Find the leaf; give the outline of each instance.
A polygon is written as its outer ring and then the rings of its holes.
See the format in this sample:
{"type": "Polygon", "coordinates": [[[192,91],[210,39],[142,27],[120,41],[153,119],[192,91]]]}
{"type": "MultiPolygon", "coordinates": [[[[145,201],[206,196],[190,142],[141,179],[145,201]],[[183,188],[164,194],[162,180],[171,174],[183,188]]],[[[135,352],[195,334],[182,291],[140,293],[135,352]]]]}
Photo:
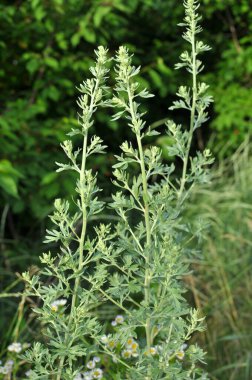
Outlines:
{"type": "Polygon", "coordinates": [[[168,136],[161,136],[157,139],[156,144],[160,146],[162,150],[162,154],[163,156],[166,160],[170,160],[172,156],[171,157],[168,153],[168,148],[172,147],[174,143],[174,139],[172,137],[168,136]]]}
{"type": "Polygon", "coordinates": [[[155,70],[151,69],[149,72],[149,74],[156,88],[162,88],[163,86],[163,81],[160,75],[155,70]]]}
{"type": "Polygon", "coordinates": [[[182,100],[178,100],[180,101],[175,101],[173,102],[173,106],[169,107],[169,110],[181,109],[185,109],[190,110],[189,106],[187,106],[185,102],[182,100]]]}
{"type": "Polygon", "coordinates": [[[12,163],[8,160],[3,159],[3,160],[0,161],[0,173],[2,173],[6,174],[11,175],[18,178],[23,178],[23,174],[12,166],[12,163]]]}
{"type": "Polygon", "coordinates": [[[162,57],[158,57],[157,62],[157,67],[160,72],[161,73],[167,76],[171,76],[172,75],[172,71],[165,63],[162,57]]]}
{"type": "Polygon", "coordinates": [[[115,121],[122,117],[122,116],[125,112],[125,110],[121,111],[120,111],[113,115],[111,119],[113,121],[115,121]]]}
{"type": "Polygon", "coordinates": [[[48,173],[43,177],[41,181],[41,185],[47,185],[53,182],[57,179],[58,176],[56,172],[52,172],[48,173]]]}
{"type": "Polygon", "coordinates": [[[155,129],[151,129],[151,128],[150,126],[146,132],[145,132],[144,136],[148,137],[160,135],[160,132],[156,131],[155,129]]]}
{"type": "Polygon", "coordinates": [[[145,89],[141,91],[138,95],[139,97],[146,98],[150,98],[156,96],[153,94],[149,93],[147,89],[145,89]]]}
{"type": "Polygon", "coordinates": [[[107,5],[102,5],[104,6],[99,6],[96,11],[94,15],[93,22],[94,20],[94,25],[95,27],[99,27],[100,26],[102,21],[104,17],[105,16],[110,12],[111,8],[111,7],[107,5]]]}
{"type": "Polygon", "coordinates": [[[52,85],[50,86],[43,91],[43,95],[47,98],[49,98],[55,101],[57,101],[58,100],[60,96],[60,91],[54,86],[52,85]]]}
{"type": "Polygon", "coordinates": [[[91,27],[87,26],[87,23],[85,19],[84,21],[80,22],[80,32],[79,32],[81,36],[83,36],[86,41],[90,43],[95,43],[96,39],[96,35],[94,31],[95,30],[93,30],[89,28],[91,27]]]}
{"type": "Polygon", "coordinates": [[[51,57],[45,57],[44,61],[46,65],[54,69],[58,69],[59,65],[58,61],[55,58],[51,57]]]}
{"type": "Polygon", "coordinates": [[[72,170],[76,171],[76,169],[73,165],[69,164],[65,164],[57,162],[55,162],[56,165],[60,167],[56,170],[56,172],[60,172],[66,170],[72,170]]]}
{"type": "Polygon", "coordinates": [[[38,6],[34,8],[34,15],[37,20],[40,21],[45,17],[46,13],[44,9],[43,10],[42,6],[38,6]]]}
{"type": "Polygon", "coordinates": [[[31,60],[27,62],[26,67],[28,71],[32,74],[37,71],[40,66],[40,63],[39,59],[34,58],[32,59],[31,60]]]}
{"type": "Polygon", "coordinates": [[[6,193],[15,197],[16,198],[18,198],[18,191],[16,181],[10,176],[6,174],[0,173],[0,186],[6,193]]]}
{"type": "Polygon", "coordinates": [[[71,43],[73,47],[74,45],[74,47],[78,45],[81,38],[80,34],[79,33],[75,33],[71,38],[71,43]]]}

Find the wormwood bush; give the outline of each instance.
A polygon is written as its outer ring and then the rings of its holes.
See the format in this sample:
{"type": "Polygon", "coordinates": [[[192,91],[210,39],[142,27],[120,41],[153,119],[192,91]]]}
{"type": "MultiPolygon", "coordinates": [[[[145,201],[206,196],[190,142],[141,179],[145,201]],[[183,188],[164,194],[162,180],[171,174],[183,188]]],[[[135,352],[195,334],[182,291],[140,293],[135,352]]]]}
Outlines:
{"type": "Polygon", "coordinates": [[[41,258],[44,267],[40,275],[22,274],[27,284],[26,295],[38,297],[41,306],[34,309],[41,323],[44,338],[25,353],[24,358],[31,366],[28,376],[33,379],[115,379],[119,380],[130,379],[208,379],[199,364],[204,362],[204,352],[195,344],[189,344],[194,331],[203,331],[203,318],[195,309],[190,309],[184,297],[186,289],[180,278],[188,272],[190,259],[195,252],[189,249],[188,242],[201,235],[202,223],[187,225],[183,224],[183,208],[195,183],[202,183],[208,180],[206,165],[212,163],[210,152],[197,153],[195,157],[189,157],[193,132],[207,120],[207,108],[212,99],[206,93],[208,86],[198,81],[198,74],[204,69],[198,55],[210,48],[196,38],[201,30],[198,12],[199,4],[198,0],[185,0],[184,37],[191,49],[182,53],[176,69],[185,68],[192,75],[192,88],[180,86],[177,93],[179,100],[175,101],[171,109],[185,109],[190,115],[189,130],[171,121],[167,122],[167,132],[174,142],[169,149],[169,155],[177,157],[182,163],[181,179],[174,179],[175,164],[167,165],[162,162],[161,150],[155,146],[144,147],[144,138],[159,134],[145,125],[140,99],[151,97],[147,90],[140,90],[136,78],[141,68],[132,66],[132,58],[125,47],[120,47],[114,58],[116,83],[112,96],[106,84],[108,73],[108,51],[100,46],[96,52],[96,63],[90,70],[93,77],[83,82],[79,89],[81,94],[77,102],[81,111],[79,115],[79,128],[72,129],[68,136],[80,135],[83,139],[83,148],[75,150],[71,140],[64,141],[62,147],[68,159],[66,164],[58,163],[58,171],[71,170],[77,172],[76,195],[71,206],[66,200],[56,199],[54,214],[50,217],[55,227],[47,232],[46,243],[59,243],[58,254],[44,253],[41,258]],[[111,207],[117,213],[119,221],[115,226],[101,224],[95,226],[91,234],[87,234],[88,221],[105,207],[99,199],[96,175],[86,168],[87,161],[94,154],[105,152],[102,140],[96,136],[89,136],[97,109],[102,106],[116,109],[113,120],[122,119],[122,126],[126,122],[132,133],[132,141],[125,141],[121,146],[122,152],[114,166],[114,185],[119,189],[112,197],[111,207]],[[105,310],[115,315],[110,321],[103,315],[105,310]],[[82,225],[79,233],[77,225],[82,225]]]}

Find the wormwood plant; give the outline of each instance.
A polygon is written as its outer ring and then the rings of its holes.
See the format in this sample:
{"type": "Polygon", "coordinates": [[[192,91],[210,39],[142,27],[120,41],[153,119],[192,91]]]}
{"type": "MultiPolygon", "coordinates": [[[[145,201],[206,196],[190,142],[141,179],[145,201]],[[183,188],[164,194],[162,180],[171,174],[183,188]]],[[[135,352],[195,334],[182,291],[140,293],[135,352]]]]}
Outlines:
{"type": "Polygon", "coordinates": [[[80,127],[71,131],[68,136],[79,135],[83,136],[83,148],[75,151],[70,140],[65,141],[62,146],[68,158],[69,164],[58,163],[58,171],[73,170],[77,173],[76,194],[72,207],[77,210],[73,213],[68,201],[55,200],[55,213],[50,217],[56,228],[48,231],[46,242],[50,243],[61,242],[58,254],[44,253],[41,259],[44,266],[40,276],[32,276],[27,272],[23,276],[27,284],[27,294],[39,297],[41,307],[35,308],[43,328],[44,343],[36,342],[25,356],[27,362],[31,363],[30,378],[59,380],[82,379],[113,379],[117,380],[134,379],[150,380],[157,379],[208,379],[199,364],[204,362],[204,352],[195,344],[189,344],[194,331],[203,331],[203,318],[195,309],[190,309],[184,297],[185,287],[181,279],[188,272],[190,259],[195,252],[189,249],[189,242],[199,235],[203,225],[184,225],[183,220],[183,209],[194,184],[207,181],[207,171],[205,166],[213,162],[209,151],[197,153],[195,157],[189,157],[193,132],[207,120],[207,108],[212,99],[206,93],[208,86],[198,81],[198,75],[204,67],[197,56],[210,48],[196,38],[201,29],[197,12],[199,5],[198,0],[185,0],[184,37],[191,49],[182,53],[177,68],[185,68],[192,75],[192,87],[181,86],[177,93],[179,100],[175,101],[171,109],[185,109],[190,116],[189,130],[171,121],[167,122],[167,132],[174,142],[168,152],[182,161],[181,179],[174,179],[175,164],[167,165],[162,162],[162,151],[155,146],[144,147],[144,139],[159,133],[146,127],[139,99],[153,96],[146,90],[140,90],[136,77],[141,69],[132,66],[132,58],[125,47],[121,47],[114,58],[116,83],[112,97],[104,99],[107,89],[105,83],[108,72],[106,65],[108,61],[107,50],[100,46],[96,52],[97,58],[95,66],[90,69],[93,77],[80,84],[81,95],[78,100],[81,111],[79,118],[80,127]],[[101,211],[104,205],[97,197],[96,176],[86,169],[86,161],[93,154],[105,151],[101,139],[96,136],[89,137],[89,131],[93,124],[93,116],[99,106],[107,106],[117,109],[112,119],[126,120],[132,132],[132,140],[124,142],[121,146],[122,152],[114,166],[114,185],[120,189],[112,196],[113,200],[110,206],[118,215],[119,221],[115,226],[97,225],[91,238],[86,234],[88,220],[101,211]],[[115,314],[109,321],[101,314],[105,307],[115,314]],[[81,224],[81,232],[75,227],[81,224]]]}

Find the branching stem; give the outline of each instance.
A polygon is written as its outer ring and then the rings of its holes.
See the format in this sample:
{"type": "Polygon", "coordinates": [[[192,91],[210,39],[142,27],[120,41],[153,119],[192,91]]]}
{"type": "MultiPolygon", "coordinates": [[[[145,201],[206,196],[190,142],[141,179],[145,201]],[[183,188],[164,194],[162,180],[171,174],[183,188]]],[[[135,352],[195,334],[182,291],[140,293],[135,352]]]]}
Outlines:
{"type": "MultiPolygon", "coordinates": [[[[87,152],[88,130],[86,130],[83,139],[82,158],[80,174],[80,197],[82,212],[82,226],[78,252],[79,252],[79,257],[78,270],[81,271],[83,264],[83,253],[86,233],[87,221],[87,206],[85,202],[84,186],[86,165],[87,152]]],[[[77,276],[75,280],[74,288],[68,325],[70,328],[74,314],[73,311],[76,305],[77,301],[78,290],[80,285],[80,276],[77,276]]],[[[95,100],[99,86],[99,81],[97,77],[94,90],[91,98],[89,112],[89,118],[88,123],[92,116],[95,105],[95,100]]],[[[60,360],[58,373],[57,374],[56,380],[61,380],[61,376],[64,364],[65,358],[63,355],[60,360]]],[[[69,328],[68,328],[65,337],[65,341],[68,342],[69,338],[69,328]]]]}
{"type": "MultiPolygon", "coordinates": [[[[150,265],[150,254],[151,234],[150,219],[149,206],[148,185],[147,181],[145,164],[143,148],[141,135],[139,130],[137,127],[137,117],[135,109],[134,111],[133,98],[130,87],[130,83],[128,83],[127,91],[129,100],[130,112],[132,120],[132,123],[134,127],[137,140],[138,147],[140,160],[140,164],[142,179],[143,191],[144,213],[145,224],[146,230],[146,251],[145,258],[146,266],[145,270],[144,291],[144,297],[146,305],[150,305],[150,291],[151,277],[149,265],[150,265]]],[[[151,331],[151,322],[149,316],[147,316],[145,328],[146,334],[147,352],[149,352],[152,344],[151,331]]],[[[148,376],[145,380],[151,380],[151,369],[149,365],[148,370],[148,376]]]]}
{"type": "Polygon", "coordinates": [[[197,58],[196,48],[195,33],[196,23],[195,18],[193,18],[191,27],[192,29],[192,38],[191,42],[192,50],[192,82],[193,80],[192,87],[192,102],[190,120],[190,126],[188,139],[185,154],[183,161],[183,168],[181,181],[180,188],[178,194],[178,199],[180,202],[185,187],[186,181],[186,177],[188,165],[190,151],[193,135],[195,123],[196,104],[197,100],[197,58]]]}

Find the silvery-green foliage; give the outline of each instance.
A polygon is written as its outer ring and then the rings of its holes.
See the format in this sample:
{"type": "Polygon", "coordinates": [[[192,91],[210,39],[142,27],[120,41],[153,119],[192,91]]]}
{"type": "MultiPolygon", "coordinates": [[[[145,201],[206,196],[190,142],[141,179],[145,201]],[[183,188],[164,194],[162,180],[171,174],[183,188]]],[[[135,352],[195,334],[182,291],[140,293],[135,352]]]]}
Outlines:
{"type": "Polygon", "coordinates": [[[55,210],[51,218],[55,227],[47,231],[45,243],[60,243],[58,254],[44,253],[41,258],[44,268],[39,275],[30,276],[27,271],[23,276],[27,284],[27,295],[39,297],[41,307],[34,309],[44,329],[43,333],[46,338],[46,345],[37,342],[26,355],[26,360],[32,364],[30,378],[35,379],[73,379],[75,375],[83,369],[84,357],[90,355],[94,350],[95,340],[101,329],[99,322],[94,311],[99,302],[100,289],[105,281],[107,275],[103,267],[97,265],[100,252],[105,255],[110,253],[104,243],[109,233],[109,227],[104,225],[97,226],[95,237],[90,240],[86,235],[86,230],[88,219],[102,210],[105,205],[96,197],[99,190],[96,184],[96,176],[91,171],[86,169],[86,161],[92,154],[103,153],[104,147],[100,138],[94,135],[89,141],[88,131],[93,124],[93,116],[98,107],[102,105],[106,88],[105,83],[108,72],[106,65],[108,61],[107,52],[102,46],[96,52],[97,57],[95,66],[90,69],[93,78],[87,80],[81,84],[79,90],[81,94],[77,102],[80,108],[79,119],[79,127],[70,132],[69,136],[79,135],[83,137],[82,149],[74,150],[72,141],[68,140],[63,143],[62,147],[68,159],[68,164],[56,163],[59,167],[58,171],[73,170],[77,173],[76,189],[77,195],[71,207],[68,201],[57,199],[54,204],[55,210]],[[82,286],[81,281],[86,278],[86,286],[82,286]],[[77,224],[81,225],[81,232],[77,228],[77,224]],[[82,361],[77,362],[80,356],[82,361]],[[92,343],[88,342],[91,337],[92,343]]]}
{"type": "Polygon", "coordinates": [[[27,294],[40,298],[41,306],[34,310],[41,322],[45,338],[44,343],[35,343],[26,355],[26,360],[31,363],[31,379],[68,380],[72,379],[159,380],[207,379],[203,366],[205,353],[195,344],[190,344],[191,337],[195,332],[204,330],[204,319],[197,310],[190,308],[184,297],[186,290],[182,277],[189,273],[189,263],[194,251],[190,247],[190,242],[201,235],[202,224],[188,225],[183,222],[183,210],[193,185],[197,182],[206,182],[208,178],[205,166],[212,162],[211,153],[207,150],[190,158],[190,150],[193,132],[207,120],[207,108],[212,100],[206,93],[207,85],[197,81],[203,66],[197,55],[210,49],[196,38],[201,29],[197,12],[199,5],[198,0],[186,0],[184,4],[186,13],[183,25],[186,29],[183,36],[190,45],[190,49],[182,54],[177,68],[186,68],[192,77],[192,87],[181,86],[178,91],[179,100],[174,103],[172,109],[187,109],[190,121],[187,129],[171,121],[167,123],[168,135],[172,137],[173,145],[169,147],[169,153],[182,161],[182,171],[180,180],[174,180],[175,163],[163,164],[161,149],[155,146],[145,146],[144,138],[160,134],[146,125],[141,107],[140,99],[153,97],[146,89],[141,89],[136,78],[141,68],[132,66],[132,58],[125,47],[120,47],[114,59],[116,83],[111,100],[103,99],[107,89],[105,82],[108,71],[105,65],[108,60],[106,49],[99,47],[96,64],[91,70],[93,77],[80,85],[81,96],[78,101],[81,111],[79,118],[80,127],[71,131],[68,136],[82,135],[83,147],[74,151],[72,140],[64,141],[62,147],[68,159],[67,163],[58,163],[58,171],[72,170],[77,173],[76,191],[77,197],[71,207],[67,201],[55,200],[55,213],[50,217],[55,227],[47,232],[46,243],[60,243],[60,250],[56,256],[48,252],[41,257],[44,268],[41,274],[49,279],[46,283],[38,276],[23,275],[27,283],[27,294]],[[103,224],[95,227],[95,236],[90,240],[86,233],[88,219],[102,210],[104,205],[97,197],[98,189],[95,175],[86,168],[86,160],[91,154],[103,152],[104,147],[100,138],[94,135],[90,140],[88,134],[93,122],[93,115],[99,106],[107,106],[115,109],[113,120],[119,119],[131,129],[133,138],[121,144],[121,152],[114,167],[114,184],[118,189],[112,196],[110,206],[118,215],[119,222],[112,228],[103,224]],[[115,318],[109,325],[100,319],[98,310],[101,303],[115,313],[115,318]],[[98,369],[95,364],[100,360],[102,367],[98,369]],[[81,225],[81,232],[77,230],[76,225],[81,225]],[[94,355],[100,355],[97,362],[94,355]]]}
{"type": "Polygon", "coordinates": [[[185,287],[180,278],[189,272],[188,262],[193,253],[186,242],[200,233],[200,225],[198,231],[193,231],[193,227],[183,224],[183,207],[193,185],[197,182],[206,182],[208,178],[205,166],[213,162],[209,149],[189,159],[189,154],[193,133],[207,118],[206,108],[212,100],[206,93],[207,85],[196,80],[204,65],[198,60],[198,54],[210,48],[195,39],[201,28],[199,24],[200,16],[196,13],[200,3],[194,0],[186,0],[185,5],[185,19],[182,25],[187,28],[183,36],[191,45],[190,49],[181,55],[181,62],[177,67],[184,67],[192,74],[192,88],[180,87],[178,91],[179,100],[170,109],[183,108],[189,111],[190,118],[189,129],[177,125],[171,121],[167,122],[169,136],[172,136],[174,143],[169,149],[169,154],[177,156],[182,160],[183,167],[180,181],[173,181],[174,164],[168,165],[163,164],[161,150],[155,146],[149,146],[144,149],[144,137],[159,133],[145,126],[144,114],[141,110],[140,99],[153,96],[146,90],[141,90],[136,78],[141,68],[132,66],[132,58],[125,47],[120,48],[115,58],[116,86],[110,106],[117,109],[113,119],[126,119],[135,139],[121,144],[121,155],[117,157],[117,162],[114,166],[114,183],[119,189],[113,197],[112,205],[122,221],[117,225],[117,240],[116,244],[118,252],[117,267],[122,269],[111,276],[108,293],[116,300],[125,316],[125,322],[117,329],[114,339],[127,347],[127,339],[140,339],[137,357],[129,362],[130,368],[121,369],[123,378],[148,380],[153,379],[206,379],[207,377],[198,365],[204,361],[204,352],[196,345],[190,344],[190,339],[195,331],[204,330],[203,319],[196,310],[190,309],[184,297],[185,287]]]}
{"type": "Polygon", "coordinates": [[[187,30],[183,33],[183,38],[189,43],[190,49],[183,52],[180,57],[181,62],[176,65],[176,69],[184,68],[192,75],[192,84],[190,88],[183,86],[179,87],[177,94],[180,100],[174,102],[170,110],[179,109],[184,109],[190,111],[190,125],[189,130],[183,131],[180,125],[176,125],[173,121],[168,121],[168,134],[174,139],[175,143],[169,150],[170,156],[177,155],[183,162],[183,171],[180,182],[179,198],[188,196],[188,191],[184,193],[185,187],[188,183],[192,187],[195,182],[203,183],[207,181],[207,170],[203,167],[210,164],[214,161],[208,149],[202,153],[198,153],[195,157],[190,159],[191,165],[188,172],[189,154],[192,140],[193,132],[209,119],[207,109],[213,100],[212,97],[207,94],[208,86],[207,84],[198,80],[198,75],[204,68],[203,62],[199,59],[199,55],[204,52],[210,50],[210,47],[197,39],[197,35],[203,30],[199,24],[201,17],[198,13],[198,9],[200,5],[199,0],[184,0],[185,14],[184,22],[179,25],[187,30]]]}

